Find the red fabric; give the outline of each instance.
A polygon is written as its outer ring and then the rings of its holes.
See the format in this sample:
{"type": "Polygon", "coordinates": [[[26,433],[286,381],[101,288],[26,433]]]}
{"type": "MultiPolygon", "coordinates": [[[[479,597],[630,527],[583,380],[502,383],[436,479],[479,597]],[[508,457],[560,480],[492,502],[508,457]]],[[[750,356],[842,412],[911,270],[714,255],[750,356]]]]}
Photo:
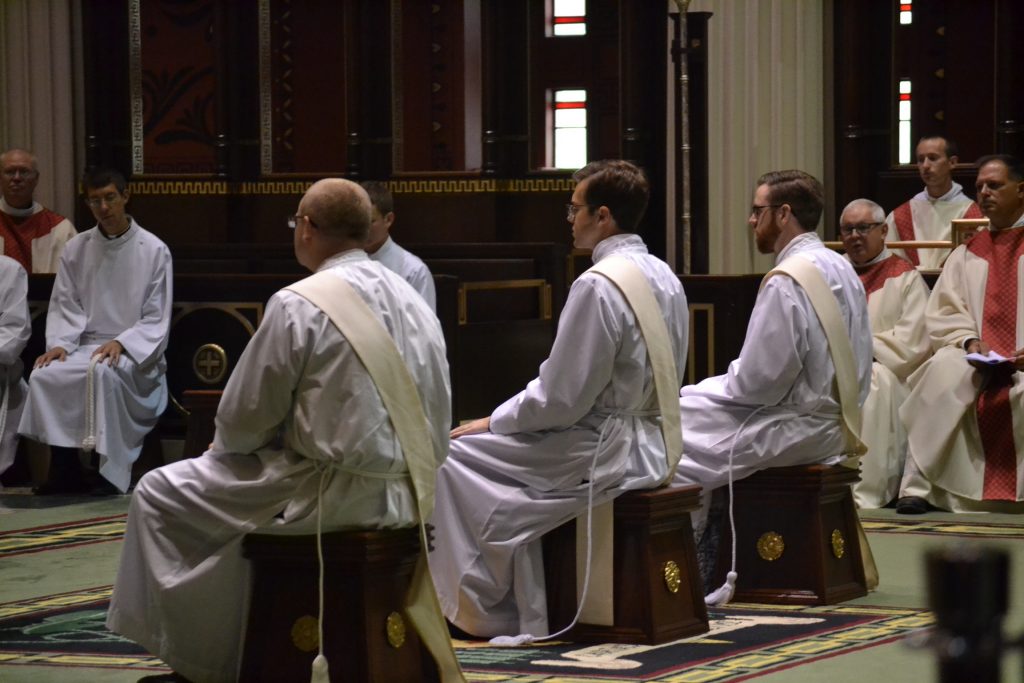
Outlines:
{"type": "Polygon", "coordinates": [[[914,270],[914,266],[907,260],[894,254],[888,258],[869,266],[854,267],[863,284],[865,291],[868,296],[882,287],[887,279],[898,276],[906,272],[914,270]]]}
{"type": "MultiPolygon", "coordinates": [[[[1018,260],[1024,255],[1024,229],[998,231],[980,231],[966,246],[967,250],[986,260],[989,266],[986,284],[981,336],[997,353],[1009,357],[1016,349],[1016,314],[1018,294],[1017,271],[1018,260]]],[[[1013,373],[996,370],[979,396],[977,407],[978,424],[985,455],[983,498],[987,500],[1016,500],[1017,482],[1017,446],[1014,442],[1009,394],[1013,373]]]]}
{"type": "Polygon", "coordinates": [[[0,211],[0,232],[4,240],[4,254],[18,261],[28,273],[32,273],[31,250],[32,240],[48,235],[65,217],[47,209],[43,210],[24,219],[17,219],[0,211]]]}
{"type": "Polygon", "coordinates": [[[971,202],[971,203],[967,210],[963,216],[963,218],[970,219],[980,219],[985,217],[978,206],[975,202],[971,202]]]}
{"type": "MultiPolygon", "coordinates": [[[[896,208],[893,212],[893,216],[899,238],[903,241],[912,241],[916,239],[913,222],[911,207],[909,202],[905,202],[896,208]]],[[[904,252],[907,258],[914,266],[918,266],[920,263],[916,249],[905,249],[904,252]]]]}

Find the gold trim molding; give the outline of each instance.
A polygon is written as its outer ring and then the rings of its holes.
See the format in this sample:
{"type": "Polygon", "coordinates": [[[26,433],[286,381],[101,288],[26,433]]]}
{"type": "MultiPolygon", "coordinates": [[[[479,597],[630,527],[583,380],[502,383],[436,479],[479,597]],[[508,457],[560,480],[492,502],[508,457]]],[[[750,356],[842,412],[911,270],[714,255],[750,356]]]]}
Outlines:
{"type": "MultiPolygon", "coordinates": [[[[546,178],[542,179],[456,179],[394,180],[387,183],[394,194],[423,194],[550,193],[567,193],[573,190],[573,180],[566,178],[546,178]]],[[[314,181],[294,180],[270,180],[238,182],[199,180],[155,180],[137,179],[128,183],[132,195],[210,195],[217,196],[240,195],[303,195],[314,181]]]]}

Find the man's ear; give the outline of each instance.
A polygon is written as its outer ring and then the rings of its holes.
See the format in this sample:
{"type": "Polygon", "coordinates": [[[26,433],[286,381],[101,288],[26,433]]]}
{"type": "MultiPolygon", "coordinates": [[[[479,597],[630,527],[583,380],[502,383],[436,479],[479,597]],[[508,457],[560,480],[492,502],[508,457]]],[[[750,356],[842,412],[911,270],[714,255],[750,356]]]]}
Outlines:
{"type": "Polygon", "coordinates": [[[123,200],[124,200],[126,204],[130,198],[130,189],[126,187],[123,193],[122,194],[123,200]]]}
{"type": "Polygon", "coordinates": [[[386,214],[383,218],[387,230],[389,231],[395,219],[395,215],[393,211],[386,214]]]}
{"type": "Polygon", "coordinates": [[[959,163],[959,160],[957,155],[949,156],[949,160],[952,167],[956,167],[959,163]]]}

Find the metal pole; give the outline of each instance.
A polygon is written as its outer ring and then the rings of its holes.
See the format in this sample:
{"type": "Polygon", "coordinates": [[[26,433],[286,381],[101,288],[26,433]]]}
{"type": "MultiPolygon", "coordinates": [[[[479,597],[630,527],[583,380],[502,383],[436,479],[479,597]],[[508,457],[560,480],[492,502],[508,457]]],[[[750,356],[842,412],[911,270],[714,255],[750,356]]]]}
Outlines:
{"type": "Polygon", "coordinates": [[[680,37],[678,49],[679,69],[679,82],[678,115],[680,122],[679,148],[681,157],[681,168],[677,182],[677,208],[680,212],[680,221],[682,226],[683,274],[691,274],[691,228],[690,133],[688,103],[688,54],[687,13],[691,0],[673,0],[679,12],[679,23],[680,37]],[[678,200],[681,195],[681,204],[678,200]]]}

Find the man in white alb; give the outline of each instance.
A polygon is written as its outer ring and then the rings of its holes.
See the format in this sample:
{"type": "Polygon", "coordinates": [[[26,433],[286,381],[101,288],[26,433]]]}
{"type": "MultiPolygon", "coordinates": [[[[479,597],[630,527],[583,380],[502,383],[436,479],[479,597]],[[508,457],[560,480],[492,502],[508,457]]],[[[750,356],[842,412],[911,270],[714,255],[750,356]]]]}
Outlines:
{"type": "MultiPolygon", "coordinates": [[[[362,248],[370,222],[370,202],[365,192],[350,180],[328,179],[316,182],[303,197],[292,220],[297,261],[316,274],[273,295],[263,319],[231,375],[218,408],[214,441],[205,454],[151,471],[141,479],[132,497],[124,549],[107,620],[108,628],[137,642],[192,681],[234,681],[237,677],[250,588],[250,565],[241,555],[242,536],[254,530],[307,535],[316,531],[319,506],[325,531],[356,528],[382,529],[414,526],[420,519],[421,492],[396,418],[385,405],[377,377],[368,371],[366,350],[340,328],[335,312],[304,288],[314,281],[350,321],[361,310],[386,345],[392,345],[418,393],[426,419],[422,425],[430,478],[446,454],[450,421],[450,390],[443,337],[438,320],[411,287],[396,274],[369,259],[362,248]]],[[[438,630],[451,653],[441,615],[435,611],[438,630]]]]}
{"type": "Polygon", "coordinates": [[[101,481],[97,493],[125,492],[129,488],[132,465],[140,453],[144,437],[155,425],[167,402],[164,355],[170,326],[172,298],[172,263],[167,245],[125,213],[129,194],[124,177],[112,169],[95,169],[84,174],[82,185],[97,226],[74,237],[64,249],[51,295],[46,326],[46,352],[38,358],[30,378],[28,398],[18,433],[51,447],[50,479],[36,490],[40,494],[72,493],[88,488],[79,466],[78,449],[96,450],[101,481]]]}
{"type": "MultiPolygon", "coordinates": [[[[752,311],[741,353],[725,373],[682,388],[679,401],[684,440],[684,456],[676,470],[675,484],[702,484],[706,512],[712,490],[727,484],[730,476],[736,481],[764,468],[839,461],[852,450],[844,424],[836,371],[826,331],[806,290],[791,277],[777,274],[763,283],[752,311]]],[[[853,353],[853,400],[862,405],[867,396],[871,378],[872,346],[865,291],[848,260],[824,246],[815,231],[823,209],[823,188],[815,178],[799,170],[766,173],[758,181],[748,222],[760,253],[775,253],[777,269],[791,260],[812,264],[837,302],[841,327],[836,333],[847,336],[853,353]]],[[[704,524],[698,514],[694,529],[698,539],[704,524]]]]}
{"type": "Polygon", "coordinates": [[[65,244],[76,234],[75,228],[68,219],[44,207],[34,200],[34,194],[39,178],[35,156],[30,152],[20,149],[10,149],[0,155],[0,246],[0,253],[19,261],[28,273],[55,273],[65,244]]]}
{"type": "Polygon", "coordinates": [[[899,409],[908,394],[906,379],[932,353],[925,329],[925,309],[929,291],[921,275],[908,260],[894,254],[884,246],[888,227],[884,221],[884,210],[876,203],[867,199],[854,199],[841,213],[839,231],[846,253],[865,289],[872,332],[874,361],[872,367],[871,390],[862,409],[861,438],[869,449],[860,460],[861,479],[854,487],[855,500],[859,508],[877,508],[885,506],[897,496],[906,458],[906,433],[899,416],[899,409]]]}
{"type": "Polygon", "coordinates": [[[27,387],[22,376],[21,354],[30,336],[31,330],[27,298],[27,275],[21,265],[15,260],[5,256],[0,256],[0,475],[14,463],[17,440],[17,428],[24,404],[27,387]]]}
{"type": "Polygon", "coordinates": [[[667,326],[666,348],[676,366],[667,403],[672,410],[687,347],[688,306],[679,280],[664,261],[652,255],[635,231],[650,197],[647,179],[639,168],[625,161],[595,161],[579,171],[568,214],[576,248],[592,249],[595,267],[581,275],[571,287],[549,358],[540,367],[539,376],[488,416],[454,429],[448,459],[438,473],[437,504],[433,520],[437,536],[429,558],[444,615],[459,629],[479,637],[519,634],[544,635],[567,624],[548,624],[541,551],[541,536],[587,510],[588,495],[605,502],[628,490],[655,487],[670,476],[651,361],[632,303],[609,278],[597,272],[604,262],[629,261],[656,301],[650,305],[667,326]]]}
{"type": "MultiPolygon", "coordinates": [[[[886,219],[889,229],[886,241],[947,241],[951,239],[951,221],[960,218],[983,218],[977,204],[964,194],[962,186],[952,180],[952,173],[958,162],[956,143],[950,139],[939,136],[921,137],[916,149],[916,161],[919,173],[925,184],[925,189],[906,202],[897,207],[886,219]]],[[[949,249],[909,249],[893,251],[898,255],[903,256],[916,266],[923,269],[939,269],[949,253],[949,249]]]]}
{"type": "Polygon", "coordinates": [[[368,194],[373,206],[373,210],[370,231],[364,248],[372,260],[378,261],[404,279],[418,291],[431,308],[436,311],[436,294],[433,278],[428,268],[422,260],[396,243],[390,236],[390,231],[395,219],[393,197],[387,183],[376,181],[365,181],[360,184],[368,194]]]}

